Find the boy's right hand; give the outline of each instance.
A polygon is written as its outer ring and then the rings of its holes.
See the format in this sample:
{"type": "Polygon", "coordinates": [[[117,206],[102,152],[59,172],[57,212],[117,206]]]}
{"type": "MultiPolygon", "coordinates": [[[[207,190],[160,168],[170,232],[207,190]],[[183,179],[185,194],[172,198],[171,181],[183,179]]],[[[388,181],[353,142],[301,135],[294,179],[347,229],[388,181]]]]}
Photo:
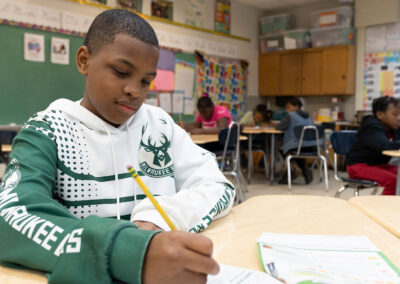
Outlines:
{"type": "Polygon", "coordinates": [[[219,271],[219,265],[212,257],[212,241],[205,236],[179,231],[174,231],[156,234],[153,238],[148,248],[144,265],[142,279],[144,284],[161,283],[206,283],[207,279],[207,274],[211,274],[216,275],[219,271]]]}

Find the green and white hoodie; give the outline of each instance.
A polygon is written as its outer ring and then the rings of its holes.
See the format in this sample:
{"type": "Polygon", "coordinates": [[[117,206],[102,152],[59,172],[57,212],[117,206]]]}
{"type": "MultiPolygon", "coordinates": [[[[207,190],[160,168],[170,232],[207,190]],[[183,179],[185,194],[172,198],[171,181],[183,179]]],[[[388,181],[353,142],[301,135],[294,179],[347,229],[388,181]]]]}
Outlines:
{"type": "Polygon", "coordinates": [[[145,254],[150,240],[157,232],[138,229],[130,220],[140,220],[152,222],[165,230],[170,229],[151,204],[126,169],[127,164],[133,166],[179,230],[194,232],[202,231],[215,219],[226,215],[231,209],[235,195],[234,188],[219,170],[213,155],[194,144],[186,132],[174,123],[170,116],[159,108],[144,104],[134,116],[118,128],[111,126],[76,102],[61,99],[52,103],[48,108],[29,119],[14,140],[10,163],[1,184],[0,199],[0,262],[8,264],[16,264],[47,272],[49,283],[109,283],[118,280],[130,283],[141,283],[141,275],[145,254]]]}

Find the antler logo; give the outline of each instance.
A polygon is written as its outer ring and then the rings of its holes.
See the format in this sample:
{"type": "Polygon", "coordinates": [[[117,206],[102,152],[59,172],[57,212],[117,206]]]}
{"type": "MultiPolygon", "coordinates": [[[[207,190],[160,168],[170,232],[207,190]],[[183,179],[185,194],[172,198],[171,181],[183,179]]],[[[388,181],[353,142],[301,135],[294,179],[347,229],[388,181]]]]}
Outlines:
{"type": "Polygon", "coordinates": [[[147,139],[143,139],[147,128],[147,124],[142,127],[142,138],[140,143],[139,154],[139,163],[141,168],[144,173],[148,175],[153,177],[157,177],[172,176],[174,173],[172,161],[170,152],[171,150],[171,142],[165,134],[161,133],[161,138],[158,142],[149,135],[146,142],[143,141],[147,139]]]}

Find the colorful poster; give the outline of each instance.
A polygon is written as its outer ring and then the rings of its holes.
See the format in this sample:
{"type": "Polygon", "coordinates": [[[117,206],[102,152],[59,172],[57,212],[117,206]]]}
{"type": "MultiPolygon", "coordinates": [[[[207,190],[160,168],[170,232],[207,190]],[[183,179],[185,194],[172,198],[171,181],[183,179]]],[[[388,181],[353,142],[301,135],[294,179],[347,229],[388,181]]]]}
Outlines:
{"type": "Polygon", "coordinates": [[[28,33],[24,33],[24,59],[27,61],[44,62],[45,60],[45,50],[44,35],[34,34],[28,33]]]}
{"type": "Polygon", "coordinates": [[[64,38],[52,37],[51,40],[51,63],[67,65],[69,65],[70,51],[70,44],[69,39],[64,38]]]}
{"type": "Polygon", "coordinates": [[[203,28],[205,28],[205,0],[186,0],[185,3],[186,12],[185,15],[185,24],[203,28]]]}
{"type": "Polygon", "coordinates": [[[390,52],[370,53],[365,55],[364,62],[364,73],[363,96],[363,110],[371,110],[372,100],[381,96],[392,96],[400,99],[400,52],[396,52],[390,52]]]}
{"type": "Polygon", "coordinates": [[[214,26],[215,31],[216,31],[229,34],[230,32],[230,17],[231,19],[230,12],[230,0],[216,0],[215,24],[215,28],[214,26]]]}
{"type": "Polygon", "coordinates": [[[245,108],[245,100],[247,93],[247,80],[248,66],[247,62],[238,60],[228,60],[216,57],[210,57],[196,51],[197,60],[196,81],[196,94],[199,98],[203,93],[207,93],[212,99],[215,104],[227,107],[231,114],[233,119],[240,117],[244,114],[245,108]]]}
{"type": "Polygon", "coordinates": [[[173,3],[172,1],[158,0],[152,0],[151,5],[151,15],[154,16],[171,20],[172,22],[173,18],[173,3]]]}

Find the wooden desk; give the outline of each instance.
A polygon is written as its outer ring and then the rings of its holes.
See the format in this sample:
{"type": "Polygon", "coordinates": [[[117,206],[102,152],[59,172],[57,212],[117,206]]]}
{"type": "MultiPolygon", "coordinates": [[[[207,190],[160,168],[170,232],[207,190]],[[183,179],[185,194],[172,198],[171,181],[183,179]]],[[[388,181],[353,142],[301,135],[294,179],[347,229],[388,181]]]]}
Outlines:
{"type": "Polygon", "coordinates": [[[345,200],[331,197],[291,195],[265,195],[251,198],[239,205],[233,208],[232,212],[222,219],[214,221],[203,233],[214,241],[214,256],[220,263],[248,268],[262,271],[258,255],[256,241],[262,232],[305,234],[350,235],[363,235],[369,238],[396,266],[400,268],[400,240],[357,209],[345,200]]]}
{"type": "Polygon", "coordinates": [[[218,134],[190,134],[190,136],[192,140],[195,144],[203,144],[213,142],[218,142],[218,134]]]}
{"type": "MultiPolygon", "coordinates": [[[[202,233],[212,239],[214,244],[214,255],[220,263],[239,266],[262,271],[259,261],[256,243],[257,238],[264,232],[304,234],[353,235],[366,235],[396,266],[400,267],[400,240],[344,200],[330,197],[290,195],[265,195],[252,198],[233,208],[232,212],[225,217],[212,223],[210,227],[202,233]]],[[[16,283],[27,284],[48,283],[43,273],[10,269],[0,266],[0,284],[11,284],[16,283]]]]}
{"type": "Polygon", "coordinates": [[[41,284],[48,283],[47,279],[44,273],[31,270],[23,270],[7,268],[5,267],[0,265],[0,283],[5,284],[12,284],[16,283],[21,284],[41,284]]]}
{"type": "MultiPolygon", "coordinates": [[[[219,141],[218,136],[218,134],[190,134],[190,136],[192,140],[195,144],[202,144],[214,142],[218,142],[219,141]]],[[[242,140],[246,140],[249,139],[245,136],[241,135],[240,138],[241,142],[242,140]]]]}
{"type": "Polygon", "coordinates": [[[11,152],[12,148],[12,145],[10,144],[5,144],[1,145],[1,148],[2,152],[11,152]]]}
{"type": "MultiPolygon", "coordinates": [[[[270,144],[271,165],[270,168],[270,182],[272,185],[274,180],[275,166],[275,134],[281,134],[284,132],[283,131],[268,127],[244,127],[242,131],[242,133],[247,134],[249,134],[248,153],[249,151],[248,168],[248,182],[250,185],[251,179],[251,175],[253,170],[252,143],[252,135],[255,134],[270,134],[270,139],[271,137],[270,144]]],[[[265,150],[267,153],[266,149],[265,150]]]]}
{"type": "Polygon", "coordinates": [[[17,132],[21,130],[22,129],[22,125],[0,125],[0,130],[14,131],[18,131],[17,132]]]}
{"type": "MultiPolygon", "coordinates": [[[[393,157],[400,157],[400,150],[385,150],[387,151],[383,151],[382,154],[385,155],[393,157]]],[[[396,195],[400,195],[400,167],[398,167],[397,179],[396,186],[396,195]]]]}
{"type": "Polygon", "coordinates": [[[359,209],[368,216],[387,230],[392,233],[400,239],[400,196],[357,196],[359,197],[354,197],[348,200],[351,204],[359,209]]]}

